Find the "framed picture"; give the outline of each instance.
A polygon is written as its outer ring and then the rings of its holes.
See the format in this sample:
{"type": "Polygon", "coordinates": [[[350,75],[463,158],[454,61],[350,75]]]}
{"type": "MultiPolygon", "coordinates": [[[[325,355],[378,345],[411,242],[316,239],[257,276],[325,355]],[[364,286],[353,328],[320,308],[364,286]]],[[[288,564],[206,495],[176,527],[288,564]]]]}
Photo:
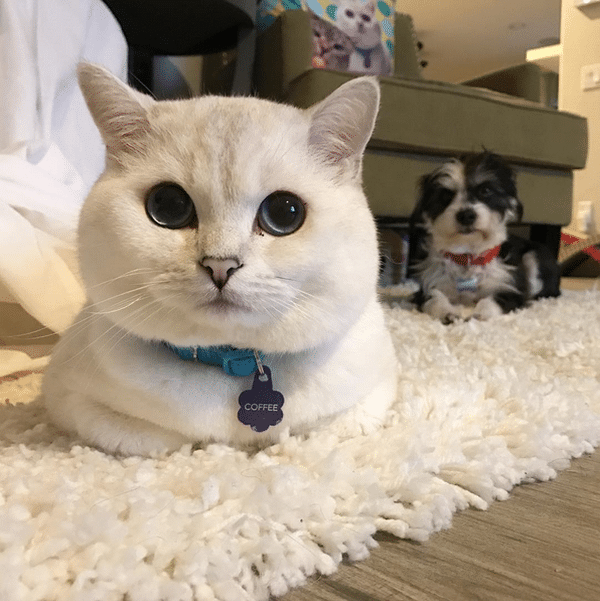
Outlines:
{"type": "Polygon", "coordinates": [[[304,10],[310,13],[313,42],[312,67],[317,68],[337,70],[363,74],[392,75],[394,68],[394,26],[395,0],[260,0],[258,5],[257,26],[260,31],[266,29],[284,10],[304,10]]]}

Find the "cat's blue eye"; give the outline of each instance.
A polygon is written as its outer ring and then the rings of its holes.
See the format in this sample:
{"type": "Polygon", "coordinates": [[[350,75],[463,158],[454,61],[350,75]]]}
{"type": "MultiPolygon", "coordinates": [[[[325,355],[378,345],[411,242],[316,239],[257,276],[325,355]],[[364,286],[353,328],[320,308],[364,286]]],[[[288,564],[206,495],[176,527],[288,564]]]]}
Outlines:
{"type": "Polygon", "coordinates": [[[259,227],[265,232],[274,236],[285,236],[294,233],[303,225],[306,215],[305,205],[300,198],[290,192],[278,191],[271,194],[264,199],[259,208],[257,218],[259,227]]]}
{"type": "Polygon", "coordinates": [[[149,218],[157,225],[171,229],[181,229],[191,224],[194,220],[196,216],[195,209],[192,200],[185,190],[176,184],[172,183],[161,183],[150,190],[146,199],[146,211],[149,218]]]}

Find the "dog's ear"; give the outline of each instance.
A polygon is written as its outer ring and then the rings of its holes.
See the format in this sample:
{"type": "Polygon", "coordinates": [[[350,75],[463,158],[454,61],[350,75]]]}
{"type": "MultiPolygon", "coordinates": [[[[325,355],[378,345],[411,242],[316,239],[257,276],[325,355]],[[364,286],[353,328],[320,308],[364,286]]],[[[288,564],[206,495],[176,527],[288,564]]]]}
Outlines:
{"type": "Polygon", "coordinates": [[[425,225],[425,207],[427,195],[431,194],[434,180],[433,174],[428,174],[421,177],[418,183],[418,198],[414,209],[409,219],[409,242],[408,277],[414,277],[416,272],[415,267],[428,256],[428,234],[425,225]]]}
{"type": "Polygon", "coordinates": [[[510,205],[508,223],[517,223],[521,222],[523,215],[524,209],[522,204],[516,194],[510,197],[509,201],[510,205]]]}
{"type": "Polygon", "coordinates": [[[517,194],[516,177],[515,171],[507,161],[501,156],[487,150],[481,156],[481,161],[487,169],[495,174],[504,193],[508,197],[509,207],[506,219],[507,223],[518,223],[522,220],[523,214],[523,206],[517,194]]]}
{"type": "Polygon", "coordinates": [[[499,178],[502,187],[509,198],[509,213],[507,221],[511,223],[518,223],[522,220],[524,209],[522,203],[519,198],[517,193],[516,178],[516,174],[514,170],[501,156],[490,153],[491,161],[496,165],[496,172],[499,178]]]}
{"type": "Polygon", "coordinates": [[[431,173],[422,176],[419,180],[417,188],[418,194],[417,202],[409,219],[409,224],[411,228],[417,227],[424,222],[425,205],[427,197],[431,194],[433,187],[434,175],[431,173]]]}

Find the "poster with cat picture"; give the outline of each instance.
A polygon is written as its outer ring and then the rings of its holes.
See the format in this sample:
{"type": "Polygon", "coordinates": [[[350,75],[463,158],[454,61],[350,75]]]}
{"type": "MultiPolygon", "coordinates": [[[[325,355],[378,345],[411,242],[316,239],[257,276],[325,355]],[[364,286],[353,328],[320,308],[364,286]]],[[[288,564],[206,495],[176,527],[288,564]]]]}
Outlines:
{"type": "Polygon", "coordinates": [[[269,26],[282,11],[289,10],[304,10],[310,13],[313,46],[312,65],[315,68],[347,71],[355,73],[379,75],[389,75],[393,73],[394,49],[394,26],[395,0],[260,0],[258,7],[257,26],[260,31],[269,26]]]}

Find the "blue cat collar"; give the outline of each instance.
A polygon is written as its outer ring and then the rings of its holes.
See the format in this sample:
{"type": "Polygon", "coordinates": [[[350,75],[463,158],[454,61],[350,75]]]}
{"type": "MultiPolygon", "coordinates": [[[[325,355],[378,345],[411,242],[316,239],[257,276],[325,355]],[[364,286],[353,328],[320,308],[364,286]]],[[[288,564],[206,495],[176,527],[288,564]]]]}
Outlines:
{"type": "MultiPolygon", "coordinates": [[[[182,359],[188,361],[194,361],[222,368],[228,375],[235,376],[248,376],[254,373],[259,369],[256,360],[253,349],[239,349],[231,346],[193,347],[178,347],[165,342],[166,346],[182,359]]],[[[264,359],[262,353],[258,352],[261,363],[264,359]]]]}
{"type": "Polygon", "coordinates": [[[369,48],[363,48],[355,47],[355,51],[360,54],[363,60],[364,67],[368,70],[371,66],[371,55],[375,49],[375,47],[369,48]]]}

